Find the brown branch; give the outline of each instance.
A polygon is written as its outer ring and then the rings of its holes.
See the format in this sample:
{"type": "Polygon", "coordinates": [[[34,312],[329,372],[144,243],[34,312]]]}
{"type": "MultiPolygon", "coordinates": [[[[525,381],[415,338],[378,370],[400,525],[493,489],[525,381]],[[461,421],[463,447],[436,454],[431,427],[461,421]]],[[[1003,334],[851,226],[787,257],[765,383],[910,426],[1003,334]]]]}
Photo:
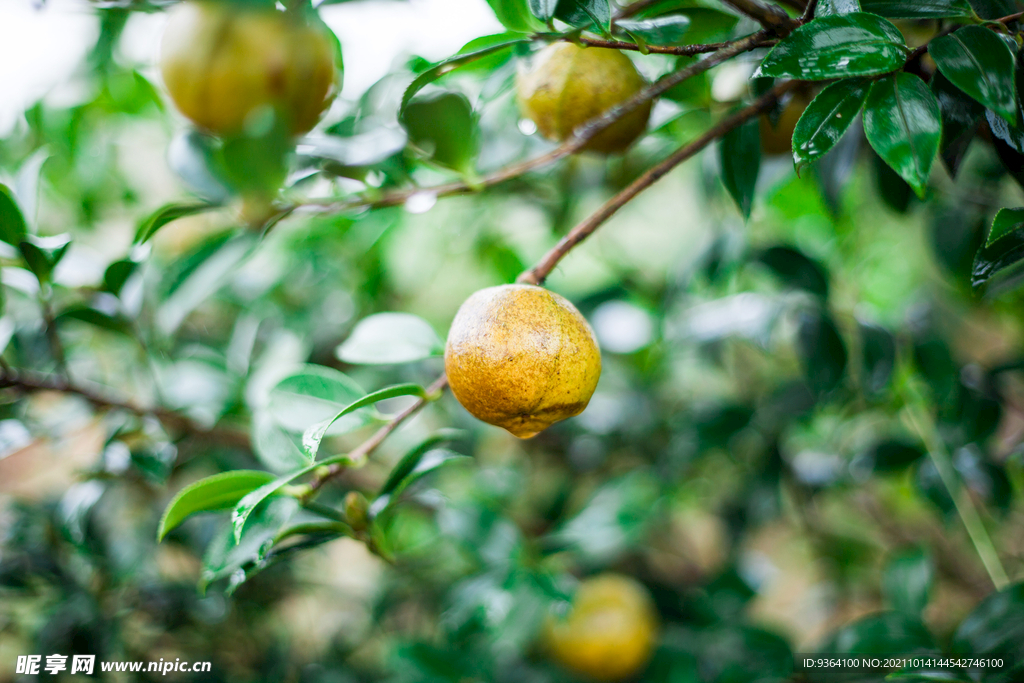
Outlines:
{"type": "Polygon", "coordinates": [[[421,398],[397,414],[381,427],[369,438],[350,452],[346,462],[333,464],[328,466],[314,476],[303,495],[303,499],[310,500],[322,486],[328,481],[350,467],[361,465],[374,450],[393,432],[405,421],[434,399],[447,385],[447,376],[443,374],[426,389],[426,397],[421,398]]]}
{"type": "Polygon", "coordinates": [[[536,265],[519,276],[516,282],[540,285],[568,252],[584,240],[628,202],[657,181],[682,162],[692,157],[715,140],[769,109],[778,101],[779,97],[796,85],[797,81],[789,81],[778,85],[749,106],[724,119],[696,139],[679,149],[664,160],[652,167],[627,187],[610,199],[597,211],[575,227],[552,248],[536,265]]]}
{"type": "Polygon", "coordinates": [[[708,70],[742,53],[770,44],[773,35],[768,31],[760,31],[729,43],[700,61],[665,75],[640,91],[636,95],[577,129],[572,137],[553,150],[536,158],[513,164],[471,183],[459,181],[426,188],[413,188],[390,192],[376,198],[362,196],[353,200],[320,202],[314,201],[284,209],[289,212],[299,208],[321,212],[335,212],[366,208],[377,208],[402,205],[413,196],[425,194],[441,197],[478,192],[518,177],[528,172],[548,165],[582,150],[590,140],[623,117],[682,82],[708,70]]]}
{"type": "MultiPolygon", "coordinates": [[[[699,44],[676,46],[646,45],[645,49],[650,53],[683,56],[691,56],[715,52],[728,46],[728,43],[711,43],[709,44],[699,44]]],[[[581,37],[575,42],[591,47],[636,51],[641,51],[637,44],[625,41],[609,40],[585,37],[581,37]]]]}
{"type": "Polygon", "coordinates": [[[801,23],[790,17],[786,12],[776,5],[763,3],[759,0],[722,0],[723,4],[729,6],[760,23],[763,27],[782,37],[787,35],[801,23]]]}
{"type": "Polygon", "coordinates": [[[178,412],[158,406],[147,407],[130,400],[115,397],[107,393],[102,389],[88,387],[79,383],[72,383],[61,377],[38,374],[6,367],[0,373],[0,389],[9,388],[28,393],[43,391],[52,391],[79,396],[98,408],[109,410],[123,410],[139,416],[152,416],[156,418],[170,430],[192,436],[209,438],[231,445],[248,449],[251,445],[248,435],[240,431],[203,427],[178,412]]]}

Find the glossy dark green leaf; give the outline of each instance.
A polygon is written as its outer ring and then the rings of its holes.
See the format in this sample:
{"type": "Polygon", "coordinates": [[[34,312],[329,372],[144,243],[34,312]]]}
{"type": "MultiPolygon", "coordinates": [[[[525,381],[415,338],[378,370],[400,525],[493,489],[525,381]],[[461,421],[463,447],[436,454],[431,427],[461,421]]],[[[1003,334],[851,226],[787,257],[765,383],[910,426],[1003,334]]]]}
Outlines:
{"type": "Polygon", "coordinates": [[[662,16],[648,19],[626,19],[616,22],[616,28],[634,36],[638,36],[646,43],[656,45],[670,45],[678,43],[688,31],[692,20],[684,14],[662,16]]]}
{"type": "Polygon", "coordinates": [[[859,0],[819,0],[818,4],[815,11],[815,17],[822,17],[831,15],[848,14],[862,11],[859,0]]]}
{"type": "Polygon", "coordinates": [[[402,111],[401,121],[409,135],[410,142],[436,163],[464,174],[473,174],[475,169],[475,158],[478,146],[476,121],[470,103],[461,93],[445,92],[411,101],[402,111]]]}
{"type": "Polygon", "coordinates": [[[872,169],[876,188],[885,205],[900,214],[906,213],[911,205],[916,199],[915,192],[906,181],[883,160],[876,154],[872,154],[872,169]]]}
{"type": "Polygon", "coordinates": [[[901,73],[878,80],[871,88],[865,106],[864,122],[867,139],[882,159],[895,171],[923,198],[941,139],[941,115],[936,98],[921,79],[911,74],[901,73]]]}
{"type": "Polygon", "coordinates": [[[789,287],[806,291],[827,300],[829,290],[827,274],[822,266],[795,249],[782,246],[777,246],[766,249],[757,255],[756,259],[768,267],[789,287]]]}
{"type": "Polygon", "coordinates": [[[547,22],[554,17],[556,8],[559,0],[529,0],[529,9],[533,15],[542,21],[547,22]]]}
{"type": "Polygon", "coordinates": [[[902,552],[891,558],[883,572],[882,589],[887,602],[893,609],[914,616],[919,616],[928,603],[935,576],[935,569],[929,555],[920,548],[902,552]]]}
{"type": "Polygon", "coordinates": [[[910,19],[967,18],[972,16],[973,12],[967,0],[859,0],[863,11],[873,13],[887,18],[910,19]]]}
{"type": "Polygon", "coordinates": [[[991,30],[978,26],[966,26],[953,33],[933,40],[929,45],[929,51],[940,71],[951,83],[986,107],[994,111],[1012,124],[1017,124],[1017,95],[1015,81],[1015,58],[1006,43],[991,30]]]}
{"type": "Polygon", "coordinates": [[[757,179],[759,174],[761,158],[759,123],[755,120],[737,127],[722,138],[719,144],[719,152],[723,183],[737,205],[744,218],[749,218],[752,209],[757,179]]]}
{"type": "Polygon", "coordinates": [[[599,30],[603,30],[608,25],[611,15],[609,0],[559,0],[555,13],[555,17],[575,27],[595,27],[599,30]]]}
{"type": "MultiPolygon", "coordinates": [[[[1024,229],[1018,229],[1004,234],[990,245],[979,250],[975,258],[971,275],[972,286],[976,288],[986,284],[995,276],[1005,270],[1018,265],[1024,258],[1024,229]]],[[[1013,269],[1014,274],[1018,271],[1018,267],[1013,269]]]]}
{"type": "Polygon", "coordinates": [[[1024,583],[1017,583],[984,598],[958,628],[952,640],[951,648],[954,654],[976,657],[1002,657],[1007,665],[1000,669],[982,670],[980,680],[986,683],[1010,683],[1024,679],[1024,583]]]}
{"type": "Polygon", "coordinates": [[[235,470],[207,477],[188,486],[179,491],[167,506],[160,521],[156,540],[161,541],[167,533],[175,528],[190,515],[201,512],[227,509],[233,507],[247,494],[274,479],[274,474],[252,470],[235,470]]]}
{"type": "Polygon", "coordinates": [[[998,211],[993,220],[992,225],[986,240],[985,246],[988,247],[1001,238],[1024,227],[1024,208],[1005,208],[998,211]]]}
{"type": "Polygon", "coordinates": [[[801,115],[793,134],[793,145],[794,163],[798,168],[816,160],[833,148],[855,119],[866,99],[871,83],[866,79],[845,79],[828,86],[816,96],[801,115]]]}
{"type": "Polygon", "coordinates": [[[1014,0],[968,0],[974,11],[983,19],[994,20],[1014,13],[1019,10],[1015,5],[1014,0]]]}
{"type": "Polygon", "coordinates": [[[834,15],[818,18],[796,29],[768,53],[755,76],[790,77],[805,80],[820,80],[884,74],[900,68],[905,63],[907,55],[904,38],[897,27],[880,17],[862,12],[842,15],[834,15]]]}
{"type": "Polygon", "coordinates": [[[845,345],[834,323],[827,314],[820,312],[804,312],[800,317],[798,324],[797,344],[805,379],[816,395],[826,393],[834,389],[844,380],[848,358],[845,345]]]}
{"type": "Polygon", "coordinates": [[[426,392],[421,386],[414,384],[403,384],[390,387],[373,392],[354,401],[340,410],[333,416],[319,423],[310,426],[303,434],[302,444],[304,452],[311,461],[315,460],[321,443],[329,428],[342,418],[361,408],[369,406],[384,400],[405,396],[426,397],[426,392]]]}
{"type": "Polygon", "coordinates": [[[122,288],[133,273],[135,273],[139,264],[135,261],[131,259],[122,259],[112,263],[106,268],[103,278],[103,288],[108,292],[116,296],[120,294],[122,288]]]}
{"type": "Polygon", "coordinates": [[[977,131],[985,113],[984,107],[957,88],[939,72],[932,76],[930,86],[939,103],[943,129],[940,147],[940,154],[951,175],[955,177],[966,154],[967,150],[977,131]]]}
{"type": "Polygon", "coordinates": [[[201,213],[215,209],[218,205],[205,203],[171,203],[164,205],[148,216],[139,224],[134,238],[135,243],[143,243],[149,240],[159,230],[166,225],[181,218],[201,213]]]}
{"type": "Polygon", "coordinates": [[[530,40],[529,36],[518,33],[504,33],[478,39],[468,44],[456,55],[440,62],[430,67],[417,76],[404,92],[399,111],[403,111],[421,89],[443,76],[469,64],[504,51],[511,51],[515,46],[528,44],[530,40]]]}
{"type": "Polygon", "coordinates": [[[16,247],[24,240],[28,232],[26,221],[14,197],[12,190],[0,182],[0,240],[16,247]]]}
{"type": "Polygon", "coordinates": [[[917,618],[898,612],[884,612],[879,614],[864,617],[842,628],[833,635],[822,649],[823,652],[842,654],[883,655],[895,653],[908,654],[933,652],[936,644],[927,629],[917,618]]]}

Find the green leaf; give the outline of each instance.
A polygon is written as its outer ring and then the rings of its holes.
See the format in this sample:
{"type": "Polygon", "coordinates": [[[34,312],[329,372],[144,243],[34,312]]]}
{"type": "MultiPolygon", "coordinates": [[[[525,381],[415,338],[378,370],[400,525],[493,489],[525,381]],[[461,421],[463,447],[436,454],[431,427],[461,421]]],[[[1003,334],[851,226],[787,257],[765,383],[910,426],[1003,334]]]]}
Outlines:
{"type": "Polygon", "coordinates": [[[336,348],[336,356],[344,362],[355,364],[396,364],[412,362],[441,354],[443,350],[443,343],[430,325],[419,316],[403,313],[380,313],[368,317],[359,322],[346,340],[336,348]]]}
{"type": "Polygon", "coordinates": [[[288,431],[278,423],[270,411],[265,409],[256,411],[251,420],[251,436],[253,448],[260,462],[276,473],[287,472],[306,465],[309,461],[301,446],[301,432],[288,431]]]}
{"type": "Polygon", "coordinates": [[[518,33],[504,33],[477,39],[467,44],[459,54],[435,64],[417,76],[406,89],[401,100],[400,111],[404,111],[415,95],[427,85],[463,66],[505,50],[511,51],[514,46],[528,44],[531,40],[529,36],[518,33]]]}
{"type": "Polygon", "coordinates": [[[106,268],[103,278],[103,286],[104,290],[116,296],[118,296],[127,281],[136,270],[139,264],[135,261],[131,259],[122,259],[112,263],[106,268]]]}
{"type": "Polygon", "coordinates": [[[1024,208],[1005,208],[998,211],[994,219],[988,236],[984,247],[988,247],[1001,238],[1024,227],[1024,208]]]}
{"type": "Polygon", "coordinates": [[[927,605],[934,580],[935,571],[931,558],[923,551],[918,549],[898,554],[890,560],[883,573],[882,589],[887,602],[896,610],[913,616],[919,616],[927,605]]]}
{"type": "Polygon", "coordinates": [[[274,479],[273,475],[267,472],[251,470],[235,470],[207,477],[190,485],[179,491],[167,506],[160,521],[157,534],[157,542],[161,541],[166,535],[188,517],[195,513],[227,509],[233,507],[247,494],[274,479]]]}
{"type": "Polygon", "coordinates": [[[558,0],[529,0],[529,7],[532,14],[543,22],[548,22],[554,17],[555,11],[558,4],[558,0]]]}
{"type": "Polygon", "coordinates": [[[669,45],[678,43],[688,31],[692,20],[684,14],[675,14],[646,19],[626,19],[616,22],[616,28],[641,38],[648,44],[659,45],[669,45]]]}
{"type": "Polygon", "coordinates": [[[460,430],[445,429],[429,437],[407,452],[392,470],[384,484],[378,493],[378,498],[394,493],[403,482],[416,468],[424,454],[438,444],[452,441],[460,437],[465,433],[460,430]]]}
{"type": "Polygon", "coordinates": [[[426,475],[431,473],[443,466],[460,462],[469,462],[470,457],[441,448],[433,448],[424,452],[416,459],[416,463],[405,475],[389,493],[378,495],[369,511],[370,518],[377,517],[394,503],[403,491],[426,475]]]}
{"type": "Polygon", "coordinates": [[[973,12],[967,0],[860,0],[860,4],[864,12],[868,12],[889,18],[908,19],[970,18],[973,12]]]}
{"type": "Polygon", "coordinates": [[[45,147],[37,150],[22,164],[17,173],[14,185],[14,195],[27,224],[32,225],[36,224],[38,211],[39,184],[43,165],[50,157],[50,151],[45,147]]]}
{"type": "Polygon", "coordinates": [[[971,6],[976,13],[983,19],[994,20],[1012,14],[1018,10],[1014,0],[969,0],[971,6]]]}
{"type": "Polygon", "coordinates": [[[822,17],[832,15],[848,14],[862,11],[860,4],[857,0],[819,0],[815,13],[815,17],[822,17]]]}
{"type": "Polygon", "coordinates": [[[0,183],[0,240],[17,248],[24,239],[28,232],[26,221],[14,197],[12,190],[6,185],[0,183]]]}
{"type": "Polygon", "coordinates": [[[221,155],[222,143],[217,139],[194,130],[188,130],[172,139],[168,147],[167,158],[168,164],[189,189],[212,203],[218,204],[226,202],[234,193],[227,179],[221,155]]]}
{"type": "Polygon", "coordinates": [[[61,235],[42,237],[29,234],[18,246],[22,258],[41,283],[49,282],[53,271],[66,254],[71,244],[71,235],[66,233],[61,235]]]}
{"type": "Polygon", "coordinates": [[[954,654],[976,657],[987,657],[996,656],[1004,658],[1006,664],[1004,668],[984,671],[981,680],[985,683],[1010,683],[1021,680],[1024,675],[1024,583],[1018,583],[985,597],[965,620],[959,626],[952,640],[951,648],[954,654]]]}
{"type": "Polygon", "coordinates": [[[328,429],[340,419],[357,410],[374,404],[380,401],[403,396],[416,396],[422,398],[426,398],[426,392],[421,386],[414,384],[402,384],[379,390],[362,397],[343,408],[332,417],[312,426],[305,430],[302,440],[303,450],[311,461],[315,459],[320,445],[328,429]]]}
{"type": "Polygon", "coordinates": [[[885,612],[859,619],[841,629],[833,635],[822,649],[823,652],[843,654],[882,655],[895,653],[908,654],[932,652],[935,646],[932,636],[918,619],[899,612],[885,612]]]}
{"type": "Polygon", "coordinates": [[[56,318],[58,323],[68,320],[75,320],[89,324],[99,328],[133,337],[134,334],[131,321],[121,315],[108,313],[86,305],[78,304],[64,309],[56,318]]]}
{"type": "Polygon", "coordinates": [[[875,15],[861,12],[841,15],[832,15],[818,18],[795,30],[771,50],[761,64],[754,77],[790,77],[805,80],[820,80],[884,74],[900,68],[905,63],[907,54],[904,39],[898,28],[888,21],[875,15]]]}
{"type": "Polygon", "coordinates": [[[790,247],[776,246],[764,250],[756,256],[756,260],[767,266],[788,286],[795,289],[801,289],[811,293],[823,299],[827,299],[829,290],[828,276],[823,267],[800,252],[790,247]]]}
{"type": "Polygon", "coordinates": [[[222,532],[213,538],[204,556],[199,585],[203,592],[210,583],[230,576],[228,592],[232,592],[253,574],[262,567],[263,561],[273,546],[275,538],[299,508],[297,500],[290,498],[282,497],[274,500],[253,515],[251,523],[240,538],[235,536],[231,525],[225,525],[222,532]],[[251,567],[250,572],[244,569],[251,567]]]}
{"type": "Polygon", "coordinates": [[[512,31],[523,32],[531,32],[539,27],[531,12],[526,0],[486,0],[489,5],[502,25],[512,31]]]}
{"type": "Polygon", "coordinates": [[[581,27],[585,28],[593,26],[602,31],[608,26],[611,15],[609,4],[609,0],[559,0],[555,13],[555,17],[575,27],[581,27]]]}
{"type": "Polygon", "coordinates": [[[436,163],[466,175],[473,175],[475,171],[475,158],[478,146],[476,120],[468,99],[460,93],[444,92],[414,100],[406,105],[401,114],[400,121],[408,133],[410,142],[436,163]]]}
{"type": "Polygon", "coordinates": [[[862,362],[862,387],[867,394],[878,394],[883,391],[890,381],[895,366],[896,356],[896,341],[893,335],[886,329],[878,326],[861,323],[859,327],[861,334],[862,362]]]}
{"type": "Polygon", "coordinates": [[[203,203],[169,203],[161,207],[144,219],[138,226],[134,240],[136,244],[146,243],[161,228],[168,224],[181,218],[209,211],[218,208],[217,204],[203,203]]]}
{"type": "Polygon", "coordinates": [[[745,219],[749,218],[752,208],[761,159],[760,134],[759,123],[753,119],[724,135],[719,144],[719,151],[723,182],[745,219]]]}
{"type": "MultiPolygon", "coordinates": [[[[270,392],[267,407],[277,423],[289,431],[302,433],[311,425],[316,424],[335,415],[343,408],[364,396],[366,392],[352,379],[335,369],[324,366],[308,364],[298,371],[281,380],[270,392]]],[[[374,418],[373,413],[364,412],[347,416],[345,420],[336,425],[332,433],[344,433],[366,425],[374,418]]]]}
{"type": "Polygon", "coordinates": [[[978,26],[966,26],[951,34],[935,39],[929,45],[929,52],[935,61],[939,70],[951,83],[986,107],[994,111],[1012,124],[1017,124],[1017,96],[1015,80],[1015,57],[1005,42],[991,30],[978,26]]]}
{"type": "Polygon", "coordinates": [[[941,138],[941,115],[938,102],[933,94],[919,77],[904,72],[878,81],[872,86],[865,107],[864,121],[866,137],[879,156],[913,188],[919,197],[923,197],[941,138]]]}
{"type": "MultiPolygon", "coordinates": [[[[933,75],[930,85],[940,107],[943,129],[940,153],[952,176],[955,176],[985,113],[984,107],[957,88],[939,72],[933,75]]],[[[1005,120],[997,118],[1000,124],[1008,130],[1005,120]]]]}
{"type": "MultiPolygon", "coordinates": [[[[975,258],[971,274],[971,280],[973,288],[977,288],[987,283],[1000,272],[1018,264],[1024,259],[1024,229],[1017,229],[1002,235],[978,251],[975,258]]],[[[1015,267],[1014,273],[1020,269],[1015,267]]]]}
{"type": "Polygon", "coordinates": [[[871,84],[868,79],[845,79],[828,86],[818,94],[801,115],[793,134],[793,144],[794,162],[797,168],[817,160],[834,147],[846,132],[864,104],[871,84]]]}
{"type": "Polygon", "coordinates": [[[237,544],[240,540],[247,521],[259,505],[269,497],[277,494],[279,490],[295,479],[319,468],[344,461],[346,456],[339,456],[314,463],[268,482],[251,491],[239,500],[233,509],[231,517],[234,540],[237,544]]]}

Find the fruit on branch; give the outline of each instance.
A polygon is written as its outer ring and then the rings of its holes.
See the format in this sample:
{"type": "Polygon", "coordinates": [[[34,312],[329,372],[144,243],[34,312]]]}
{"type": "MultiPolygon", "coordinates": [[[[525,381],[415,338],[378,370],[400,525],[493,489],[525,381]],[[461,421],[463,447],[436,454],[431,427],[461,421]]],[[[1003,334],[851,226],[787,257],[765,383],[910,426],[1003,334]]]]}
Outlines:
{"type": "Polygon", "coordinates": [[[529,438],[556,422],[578,414],[585,409],[596,387],[601,369],[601,358],[595,335],[586,320],[568,300],[541,287],[515,284],[486,288],[475,293],[462,304],[450,328],[445,351],[445,368],[452,393],[470,413],[483,421],[503,428],[520,438],[529,438]]]}
{"type": "MultiPolygon", "coordinates": [[[[569,138],[577,128],[630,98],[647,84],[627,56],[616,50],[601,48],[585,48],[569,42],[557,42],[548,46],[522,64],[517,76],[517,97],[522,114],[534,122],[545,137],[561,142],[569,138]]],[[[651,109],[649,100],[591,139],[583,149],[603,153],[621,153],[645,131],[651,109]]]]}
{"type": "Polygon", "coordinates": [[[784,106],[778,120],[773,123],[770,116],[766,114],[760,116],[759,121],[761,146],[763,154],[772,155],[792,154],[792,139],[797,123],[810,102],[809,96],[804,93],[795,93],[784,106]]]}
{"type": "Polygon", "coordinates": [[[229,135],[242,132],[251,116],[268,108],[276,113],[292,134],[302,134],[314,126],[340,86],[340,72],[336,67],[334,39],[325,25],[308,21],[299,14],[265,9],[253,9],[211,0],[187,0],[171,10],[161,45],[160,70],[171,98],[182,113],[200,128],[217,135],[229,135]]]}
{"type": "Polygon", "coordinates": [[[564,617],[548,621],[545,636],[545,643],[552,658],[566,668],[589,678],[602,681],[616,681],[633,676],[640,672],[649,659],[657,638],[657,618],[652,599],[646,589],[633,579],[615,574],[604,574],[581,582],[569,611],[564,617]]]}

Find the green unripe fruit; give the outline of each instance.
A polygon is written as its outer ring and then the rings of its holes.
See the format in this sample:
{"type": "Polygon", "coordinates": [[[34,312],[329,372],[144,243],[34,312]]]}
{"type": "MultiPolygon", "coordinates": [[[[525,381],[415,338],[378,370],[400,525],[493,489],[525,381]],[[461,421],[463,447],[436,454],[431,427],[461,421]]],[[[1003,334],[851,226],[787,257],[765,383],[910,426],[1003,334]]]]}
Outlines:
{"type": "MultiPolygon", "coordinates": [[[[569,42],[555,42],[537,53],[519,72],[517,78],[517,97],[522,114],[534,122],[545,137],[561,142],[569,138],[577,128],[629,99],[645,86],[646,82],[628,57],[616,50],[600,48],[585,48],[569,42]]],[[[588,141],[584,149],[607,154],[623,152],[645,131],[651,110],[651,102],[646,102],[588,141]]]]}
{"type": "Polygon", "coordinates": [[[301,134],[312,128],[335,95],[339,81],[332,36],[324,25],[310,23],[295,15],[268,9],[245,9],[225,3],[201,0],[183,2],[172,10],[162,39],[160,65],[164,82],[177,108],[198,127],[220,136],[242,132],[250,114],[269,105],[283,119],[292,134],[301,134]]]}

